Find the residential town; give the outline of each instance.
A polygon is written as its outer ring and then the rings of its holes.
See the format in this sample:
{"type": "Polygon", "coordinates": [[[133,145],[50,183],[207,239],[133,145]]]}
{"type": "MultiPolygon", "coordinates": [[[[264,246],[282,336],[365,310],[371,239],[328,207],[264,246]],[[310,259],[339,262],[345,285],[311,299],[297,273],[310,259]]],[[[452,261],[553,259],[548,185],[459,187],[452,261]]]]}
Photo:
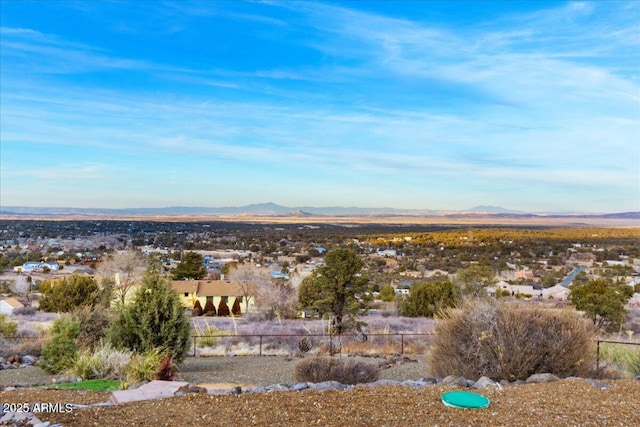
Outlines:
{"type": "MultiPolygon", "coordinates": [[[[491,273],[485,279],[483,290],[489,298],[507,298],[534,303],[544,301],[558,305],[568,304],[573,282],[584,283],[591,279],[603,278],[631,289],[626,309],[634,314],[640,306],[640,248],[636,229],[509,229],[442,227],[399,227],[287,224],[175,223],[90,221],[52,222],[4,221],[0,233],[0,261],[3,271],[0,281],[5,302],[3,312],[11,312],[7,305],[37,305],[39,284],[76,274],[92,277],[102,277],[101,266],[112,254],[135,252],[148,259],[159,260],[167,276],[180,264],[182,255],[189,252],[199,254],[206,274],[194,280],[172,280],[172,286],[181,296],[185,307],[192,308],[197,300],[203,308],[209,300],[217,310],[222,300],[231,307],[237,303],[242,314],[255,310],[256,299],[234,280],[232,272],[237,265],[251,265],[272,279],[289,283],[294,290],[323,262],[328,249],[342,246],[352,248],[364,262],[363,274],[367,275],[371,294],[377,303],[370,307],[371,313],[399,313],[399,300],[410,295],[413,283],[445,279],[461,285],[460,273],[482,267],[491,273]],[[392,286],[396,298],[379,301],[382,288],[392,286]]],[[[640,326],[638,316],[631,316],[624,326],[638,333],[640,326]]]]}

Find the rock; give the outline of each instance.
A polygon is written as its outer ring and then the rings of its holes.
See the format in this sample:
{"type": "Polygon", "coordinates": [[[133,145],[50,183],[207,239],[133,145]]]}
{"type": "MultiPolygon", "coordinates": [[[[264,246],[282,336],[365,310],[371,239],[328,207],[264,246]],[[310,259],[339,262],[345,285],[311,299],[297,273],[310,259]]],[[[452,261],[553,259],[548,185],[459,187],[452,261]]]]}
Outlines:
{"type": "Polygon", "coordinates": [[[29,355],[26,355],[22,357],[22,363],[25,364],[30,365],[34,365],[37,363],[37,359],[33,356],[29,355]]]}
{"type": "Polygon", "coordinates": [[[426,383],[421,381],[410,380],[406,380],[401,382],[401,384],[405,386],[416,387],[424,387],[428,384],[426,383]]]}
{"type": "Polygon", "coordinates": [[[304,390],[309,388],[309,383],[305,382],[301,382],[293,385],[290,389],[293,391],[299,391],[304,390]]]}
{"type": "Polygon", "coordinates": [[[468,380],[463,377],[456,377],[452,375],[448,375],[450,376],[445,377],[442,382],[443,385],[456,385],[462,387],[469,387],[469,383],[468,380]]]}
{"type": "Polygon", "coordinates": [[[433,377],[423,377],[418,380],[418,381],[433,385],[437,384],[439,380],[433,377]]]}
{"type": "Polygon", "coordinates": [[[491,379],[485,376],[483,376],[471,386],[474,388],[481,389],[492,387],[500,388],[501,386],[497,383],[491,379]]]}
{"type": "Polygon", "coordinates": [[[527,378],[526,383],[546,383],[556,381],[560,380],[559,379],[558,377],[552,374],[548,373],[541,373],[539,374],[534,374],[527,378]]]}
{"type": "Polygon", "coordinates": [[[291,388],[286,384],[282,383],[278,384],[275,384],[266,386],[265,389],[267,391],[287,391],[291,388]]]}
{"type": "Polygon", "coordinates": [[[197,393],[203,393],[201,394],[207,393],[207,389],[203,387],[201,387],[194,385],[188,385],[190,386],[186,387],[186,393],[192,393],[190,394],[197,393]]]}
{"type": "Polygon", "coordinates": [[[21,361],[21,357],[18,355],[15,354],[10,356],[5,361],[9,364],[20,363],[21,361]]]}
{"type": "Polygon", "coordinates": [[[178,391],[174,393],[174,396],[178,397],[182,397],[186,396],[186,393],[182,391],[178,391]]]}
{"type": "Polygon", "coordinates": [[[598,381],[591,379],[589,379],[585,381],[594,387],[601,390],[606,390],[612,388],[608,385],[598,381]]]}
{"type": "Polygon", "coordinates": [[[343,390],[349,387],[337,381],[325,381],[318,383],[309,383],[309,388],[315,390],[319,391],[330,390],[343,390]]]}
{"type": "Polygon", "coordinates": [[[401,384],[401,382],[396,380],[386,379],[380,379],[376,381],[371,383],[368,383],[368,385],[377,386],[381,385],[384,386],[389,386],[389,385],[393,386],[401,384]]]}
{"type": "Polygon", "coordinates": [[[238,386],[237,387],[233,387],[231,390],[231,394],[236,395],[238,395],[242,393],[242,387],[238,386]]]}

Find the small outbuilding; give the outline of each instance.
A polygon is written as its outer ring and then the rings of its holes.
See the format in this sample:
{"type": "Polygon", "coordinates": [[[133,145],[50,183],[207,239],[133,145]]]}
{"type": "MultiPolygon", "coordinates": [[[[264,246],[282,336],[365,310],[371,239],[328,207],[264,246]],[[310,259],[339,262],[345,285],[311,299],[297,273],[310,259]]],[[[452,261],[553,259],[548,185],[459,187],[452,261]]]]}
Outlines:
{"type": "Polygon", "coordinates": [[[25,306],[19,301],[13,297],[9,297],[4,299],[0,300],[0,314],[9,315],[13,315],[13,311],[18,308],[22,308],[25,306]]]}

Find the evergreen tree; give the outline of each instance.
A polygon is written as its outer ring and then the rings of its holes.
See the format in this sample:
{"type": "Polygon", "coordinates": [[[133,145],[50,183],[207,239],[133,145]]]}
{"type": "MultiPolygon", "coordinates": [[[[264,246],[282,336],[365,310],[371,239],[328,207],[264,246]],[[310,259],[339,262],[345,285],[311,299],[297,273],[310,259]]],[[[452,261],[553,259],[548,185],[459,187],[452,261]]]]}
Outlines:
{"type": "Polygon", "coordinates": [[[365,313],[372,298],[367,287],[368,279],[359,274],[363,266],[363,262],[352,249],[344,248],[331,250],[325,257],[325,265],[319,267],[301,283],[299,291],[299,302],[302,307],[316,309],[321,314],[329,314],[333,316],[333,325],[336,333],[340,334],[354,323],[355,317],[365,313]]]}
{"type": "Polygon", "coordinates": [[[230,315],[230,311],[228,306],[225,300],[223,299],[222,299],[218,307],[218,316],[228,316],[230,315]]]}
{"type": "Polygon", "coordinates": [[[216,314],[216,310],[214,305],[212,301],[212,299],[207,299],[205,306],[203,311],[205,316],[215,316],[216,314]]]}
{"type": "Polygon", "coordinates": [[[454,307],[460,299],[460,291],[457,286],[448,281],[441,282],[421,283],[416,283],[412,286],[409,297],[403,302],[402,309],[402,315],[410,317],[432,317],[441,310],[448,307],[454,307]]]}
{"type": "Polygon", "coordinates": [[[39,301],[41,310],[48,312],[70,312],[77,308],[85,305],[94,306],[100,301],[100,294],[98,284],[93,278],[79,275],[73,275],[58,281],[47,281],[41,286],[42,296],[39,301]]]}
{"type": "Polygon", "coordinates": [[[110,341],[114,346],[131,350],[141,353],[156,348],[161,348],[167,351],[176,362],[180,363],[185,357],[190,341],[190,327],[189,320],[181,304],[179,295],[172,290],[167,280],[161,276],[157,268],[151,267],[144,276],[143,285],[136,291],[130,304],[120,306],[119,311],[113,321],[109,333],[110,341]]]}
{"type": "Polygon", "coordinates": [[[195,252],[187,252],[183,254],[181,261],[172,272],[172,278],[175,280],[184,280],[193,279],[198,280],[204,278],[207,273],[203,258],[201,255],[195,252]]]}
{"type": "Polygon", "coordinates": [[[195,317],[200,316],[202,313],[203,315],[203,309],[199,300],[196,300],[196,301],[192,310],[192,316],[195,317]]]}
{"type": "Polygon", "coordinates": [[[604,327],[611,331],[618,330],[620,326],[624,321],[626,315],[626,311],[624,305],[629,300],[622,287],[609,284],[603,279],[596,279],[582,285],[571,285],[571,291],[570,298],[576,309],[583,311],[593,322],[597,327],[604,327]]]}
{"type": "Polygon", "coordinates": [[[231,310],[233,316],[240,316],[241,314],[241,309],[240,304],[238,298],[235,298],[234,303],[231,310]]]}
{"type": "Polygon", "coordinates": [[[395,293],[394,289],[392,285],[386,285],[382,287],[382,288],[379,296],[381,300],[386,302],[390,302],[394,301],[395,297],[395,293]]]}

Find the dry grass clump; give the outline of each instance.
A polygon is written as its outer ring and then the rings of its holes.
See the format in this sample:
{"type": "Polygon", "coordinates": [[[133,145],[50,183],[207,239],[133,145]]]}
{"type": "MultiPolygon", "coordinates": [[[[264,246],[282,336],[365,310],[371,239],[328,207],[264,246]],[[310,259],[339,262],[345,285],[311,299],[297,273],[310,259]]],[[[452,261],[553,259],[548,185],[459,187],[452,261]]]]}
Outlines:
{"type": "Polygon", "coordinates": [[[337,381],[343,384],[358,384],[372,382],[377,380],[379,375],[379,368],[372,364],[352,359],[340,359],[328,357],[317,357],[300,360],[295,367],[295,373],[296,381],[303,381],[316,383],[326,381],[337,381]]]}
{"type": "Polygon", "coordinates": [[[437,325],[429,362],[433,373],[438,376],[459,375],[472,379],[487,376],[495,380],[523,380],[535,373],[552,373],[561,377],[590,375],[594,364],[593,329],[589,323],[569,311],[524,307],[505,304],[481,302],[467,302],[461,309],[450,311],[445,319],[437,325]]]}

